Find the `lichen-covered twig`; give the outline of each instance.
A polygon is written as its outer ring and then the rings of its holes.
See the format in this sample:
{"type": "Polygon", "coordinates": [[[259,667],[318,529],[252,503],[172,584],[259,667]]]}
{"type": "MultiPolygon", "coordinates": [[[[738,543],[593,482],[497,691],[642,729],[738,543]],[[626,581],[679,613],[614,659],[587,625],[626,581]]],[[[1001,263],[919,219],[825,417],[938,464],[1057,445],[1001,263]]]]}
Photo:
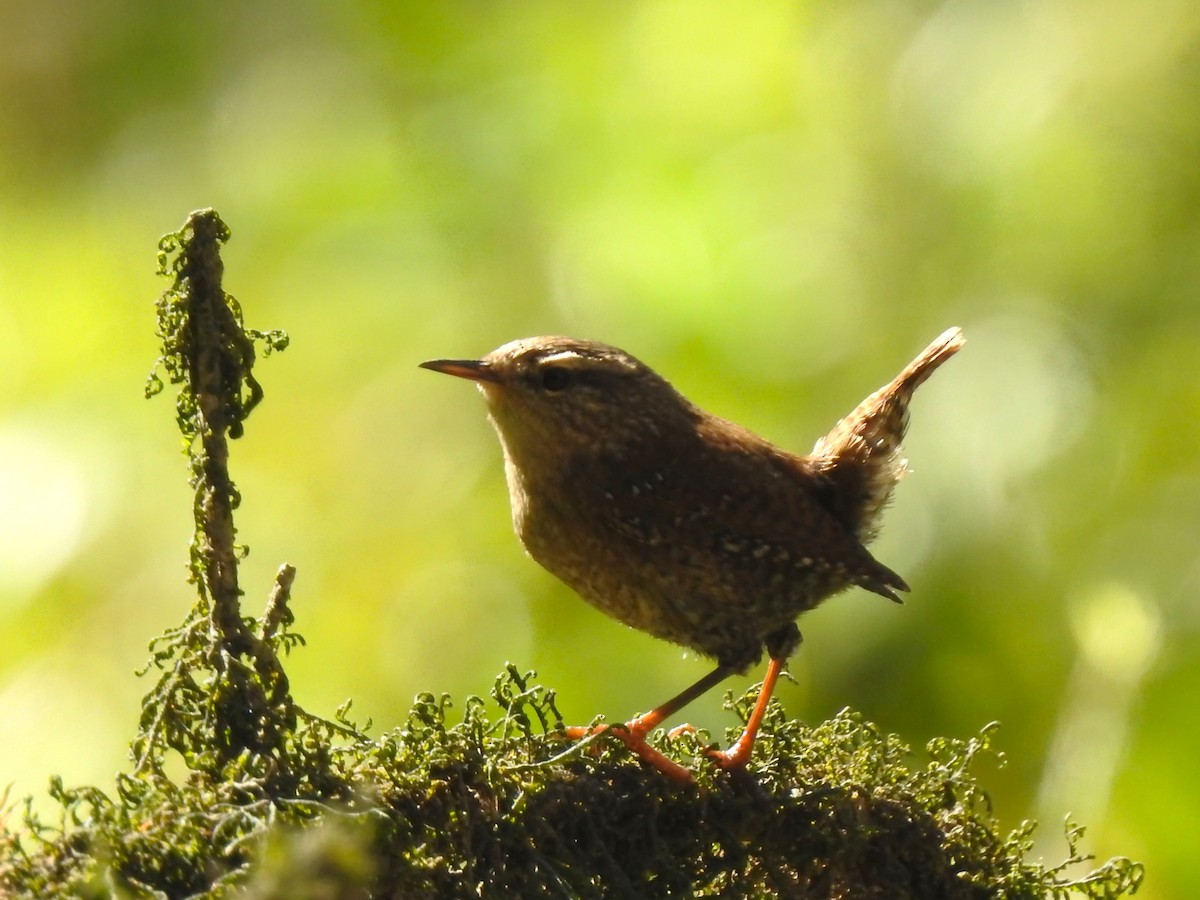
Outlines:
{"type": "MultiPolygon", "coordinates": [[[[285,333],[245,329],[240,306],[224,289],[220,248],[231,234],[214,209],[192,212],[179,232],[165,236],[160,243],[159,272],[173,281],[156,305],[162,350],[157,366],[179,390],[176,405],[178,423],[190,461],[195,529],[191,547],[191,573],[200,595],[199,612],[207,617],[207,634],[186,628],[191,643],[183,642],[166,679],[148,698],[155,711],[151,725],[181,711],[178,704],[195,666],[184,664],[190,657],[202,657],[215,680],[201,707],[222,762],[238,758],[244,751],[269,754],[279,751],[295,718],[286,676],[276,651],[281,625],[291,624],[287,604],[294,568],[281,569],[266,615],[258,627],[242,614],[238,564],[246,549],[237,545],[234,513],[241,499],[229,471],[229,439],[243,436],[245,419],[263,398],[263,390],[253,374],[256,341],[269,352],[287,347],[285,333]]],[[[155,371],[148,382],[147,395],[159,392],[164,383],[155,371]]],[[[147,751],[157,746],[159,734],[145,734],[147,751]]],[[[142,754],[143,765],[154,757],[142,754]]]]}

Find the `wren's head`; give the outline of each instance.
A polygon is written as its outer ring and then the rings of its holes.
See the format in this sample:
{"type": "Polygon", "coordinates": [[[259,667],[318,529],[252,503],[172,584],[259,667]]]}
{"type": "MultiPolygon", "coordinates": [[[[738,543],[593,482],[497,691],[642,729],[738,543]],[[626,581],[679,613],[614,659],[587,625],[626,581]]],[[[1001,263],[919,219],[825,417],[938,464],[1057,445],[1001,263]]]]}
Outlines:
{"type": "Polygon", "coordinates": [[[428,369],[476,381],[487,400],[492,418],[509,458],[522,464],[570,459],[574,454],[608,446],[616,450],[658,436],[671,427],[689,427],[697,413],[691,404],[650,368],[622,350],[601,343],[556,336],[524,338],[501,346],[479,360],[434,360],[420,364],[428,369]]]}

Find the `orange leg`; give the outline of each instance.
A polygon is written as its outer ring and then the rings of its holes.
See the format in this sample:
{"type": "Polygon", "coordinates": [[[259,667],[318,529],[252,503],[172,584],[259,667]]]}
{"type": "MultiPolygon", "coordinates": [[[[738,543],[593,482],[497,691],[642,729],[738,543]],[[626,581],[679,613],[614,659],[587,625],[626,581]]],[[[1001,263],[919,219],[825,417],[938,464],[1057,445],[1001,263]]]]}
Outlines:
{"type": "MultiPolygon", "coordinates": [[[[565,734],[572,739],[578,740],[609,730],[641,759],[675,781],[690,785],[694,780],[690,771],[647,744],[646,736],[668,718],[688,704],[734,673],[734,668],[720,666],[675,697],[651,711],[635,718],[621,726],[568,727],[565,734]]],[[[710,750],[706,752],[722,769],[731,770],[742,768],[749,762],[757,735],[784,664],[784,660],[770,656],[759,697],[742,734],[729,749],[724,751],[710,750]]]]}
{"type": "Polygon", "coordinates": [[[785,661],[770,657],[758,699],[742,734],[730,748],[724,751],[711,750],[706,753],[723,769],[730,770],[744,767],[750,760],[754,743],[779,676],[785,661]]]}
{"type": "Polygon", "coordinates": [[[621,740],[641,759],[675,781],[690,785],[694,780],[689,770],[648,745],[645,739],[648,734],[665,720],[735,672],[732,667],[720,666],[675,697],[649,712],[638,716],[624,725],[588,727],[568,727],[565,732],[569,738],[577,740],[608,730],[621,740]]]}

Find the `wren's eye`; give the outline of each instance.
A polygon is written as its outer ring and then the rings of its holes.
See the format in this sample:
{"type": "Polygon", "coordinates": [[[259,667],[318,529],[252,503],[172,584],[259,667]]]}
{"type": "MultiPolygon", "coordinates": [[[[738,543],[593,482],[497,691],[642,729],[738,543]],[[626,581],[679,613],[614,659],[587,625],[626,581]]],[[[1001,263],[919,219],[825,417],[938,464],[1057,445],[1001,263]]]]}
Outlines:
{"type": "Polygon", "coordinates": [[[547,366],[542,369],[541,374],[541,383],[543,388],[548,391],[555,392],[560,391],[567,387],[571,381],[571,374],[569,370],[563,367],[555,366],[547,366]]]}

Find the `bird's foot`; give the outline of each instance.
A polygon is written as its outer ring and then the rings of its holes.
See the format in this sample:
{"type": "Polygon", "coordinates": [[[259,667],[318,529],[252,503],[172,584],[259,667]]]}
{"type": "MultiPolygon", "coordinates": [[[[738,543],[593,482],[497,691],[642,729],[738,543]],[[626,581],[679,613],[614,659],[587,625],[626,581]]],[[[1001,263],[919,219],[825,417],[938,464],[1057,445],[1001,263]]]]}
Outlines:
{"type": "Polygon", "coordinates": [[[720,768],[726,771],[734,771],[744,768],[751,758],[754,740],[753,736],[748,737],[745,732],[741,737],[726,750],[720,750],[713,748],[704,749],[704,754],[720,768]]]}
{"type": "MultiPolygon", "coordinates": [[[[661,722],[661,717],[656,717],[651,713],[634,719],[627,723],[614,725],[578,726],[565,728],[566,735],[573,740],[580,740],[608,731],[622,741],[635,755],[658,771],[680,784],[694,784],[694,777],[689,770],[646,743],[646,736],[661,722]]],[[[673,735],[681,729],[674,729],[673,735]]],[[[691,726],[680,726],[685,729],[691,726]]]]}

